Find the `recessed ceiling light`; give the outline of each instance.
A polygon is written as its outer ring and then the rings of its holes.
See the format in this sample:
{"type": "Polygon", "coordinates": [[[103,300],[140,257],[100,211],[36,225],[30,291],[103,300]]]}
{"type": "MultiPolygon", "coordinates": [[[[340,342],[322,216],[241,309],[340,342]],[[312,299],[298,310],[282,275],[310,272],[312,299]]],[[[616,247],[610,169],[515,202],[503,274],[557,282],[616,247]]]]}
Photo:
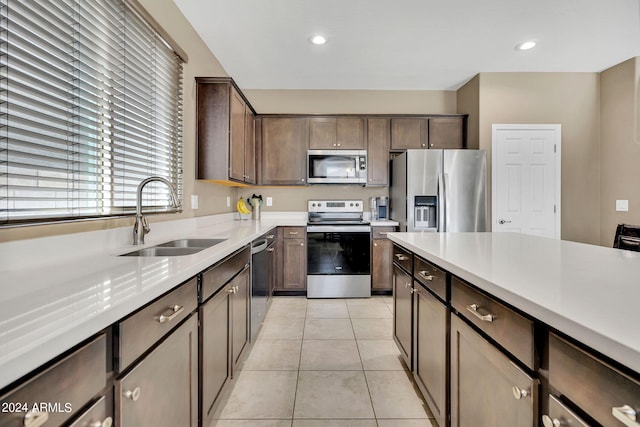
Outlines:
{"type": "Polygon", "coordinates": [[[527,41],[520,44],[516,45],[516,49],[519,50],[527,50],[531,49],[536,46],[536,42],[532,41],[527,41]]]}
{"type": "Polygon", "coordinates": [[[325,44],[327,40],[324,36],[320,35],[316,35],[311,38],[311,42],[316,45],[320,45],[325,44]]]}

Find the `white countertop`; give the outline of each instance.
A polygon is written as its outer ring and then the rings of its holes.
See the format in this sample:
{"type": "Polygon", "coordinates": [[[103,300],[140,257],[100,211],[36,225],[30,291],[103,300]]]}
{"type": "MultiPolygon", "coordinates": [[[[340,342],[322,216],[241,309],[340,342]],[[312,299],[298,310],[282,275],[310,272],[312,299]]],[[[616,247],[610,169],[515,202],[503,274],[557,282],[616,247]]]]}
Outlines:
{"type": "Polygon", "coordinates": [[[151,231],[144,246],[133,246],[129,244],[131,228],[127,228],[19,241],[0,244],[0,361],[0,389],[100,331],[157,297],[192,277],[274,227],[281,225],[300,226],[306,225],[306,215],[263,215],[262,221],[232,220],[238,216],[230,214],[151,224],[151,231]],[[223,237],[227,241],[192,255],[168,257],[120,257],[116,255],[179,238],[206,238],[223,237]]]}
{"type": "Polygon", "coordinates": [[[537,319],[640,373],[640,253],[579,243],[511,233],[388,233],[389,239],[527,313],[537,319]]]}

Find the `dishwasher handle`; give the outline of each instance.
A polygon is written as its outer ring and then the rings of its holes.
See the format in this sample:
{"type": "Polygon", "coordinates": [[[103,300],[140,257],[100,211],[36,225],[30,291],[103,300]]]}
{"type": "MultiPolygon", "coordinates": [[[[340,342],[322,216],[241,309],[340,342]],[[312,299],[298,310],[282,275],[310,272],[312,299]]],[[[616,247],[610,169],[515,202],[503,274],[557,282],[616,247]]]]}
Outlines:
{"type": "Polygon", "coordinates": [[[267,238],[262,240],[252,243],[251,254],[253,255],[259,253],[263,251],[267,248],[268,244],[267,238]]]}

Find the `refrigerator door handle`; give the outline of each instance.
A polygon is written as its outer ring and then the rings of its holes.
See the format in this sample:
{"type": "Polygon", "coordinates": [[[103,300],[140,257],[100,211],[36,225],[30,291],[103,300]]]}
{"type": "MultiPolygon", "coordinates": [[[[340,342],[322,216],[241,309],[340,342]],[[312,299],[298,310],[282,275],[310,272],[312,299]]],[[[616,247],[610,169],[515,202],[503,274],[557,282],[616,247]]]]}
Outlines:
{"type": "Polygon", "coordinates": [[[445,186],[446,176],[443,172],[438,175],[438,207],[437,230],[439,232],[443,232],[447,231],[446,222],[446,188],[445,186]]]}

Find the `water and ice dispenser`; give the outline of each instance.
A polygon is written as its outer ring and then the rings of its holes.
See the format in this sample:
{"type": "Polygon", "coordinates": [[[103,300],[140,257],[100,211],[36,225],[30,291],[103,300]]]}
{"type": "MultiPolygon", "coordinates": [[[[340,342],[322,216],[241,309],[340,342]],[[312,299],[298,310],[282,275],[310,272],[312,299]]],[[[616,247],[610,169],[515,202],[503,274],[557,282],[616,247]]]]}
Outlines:
{"type": "Polygon", "coordinates": [[[414,229],[418,230],[423,229],[437,229],[438,223],[437,212],[438,200],[437,196],[414,196],[414,229]]]}

